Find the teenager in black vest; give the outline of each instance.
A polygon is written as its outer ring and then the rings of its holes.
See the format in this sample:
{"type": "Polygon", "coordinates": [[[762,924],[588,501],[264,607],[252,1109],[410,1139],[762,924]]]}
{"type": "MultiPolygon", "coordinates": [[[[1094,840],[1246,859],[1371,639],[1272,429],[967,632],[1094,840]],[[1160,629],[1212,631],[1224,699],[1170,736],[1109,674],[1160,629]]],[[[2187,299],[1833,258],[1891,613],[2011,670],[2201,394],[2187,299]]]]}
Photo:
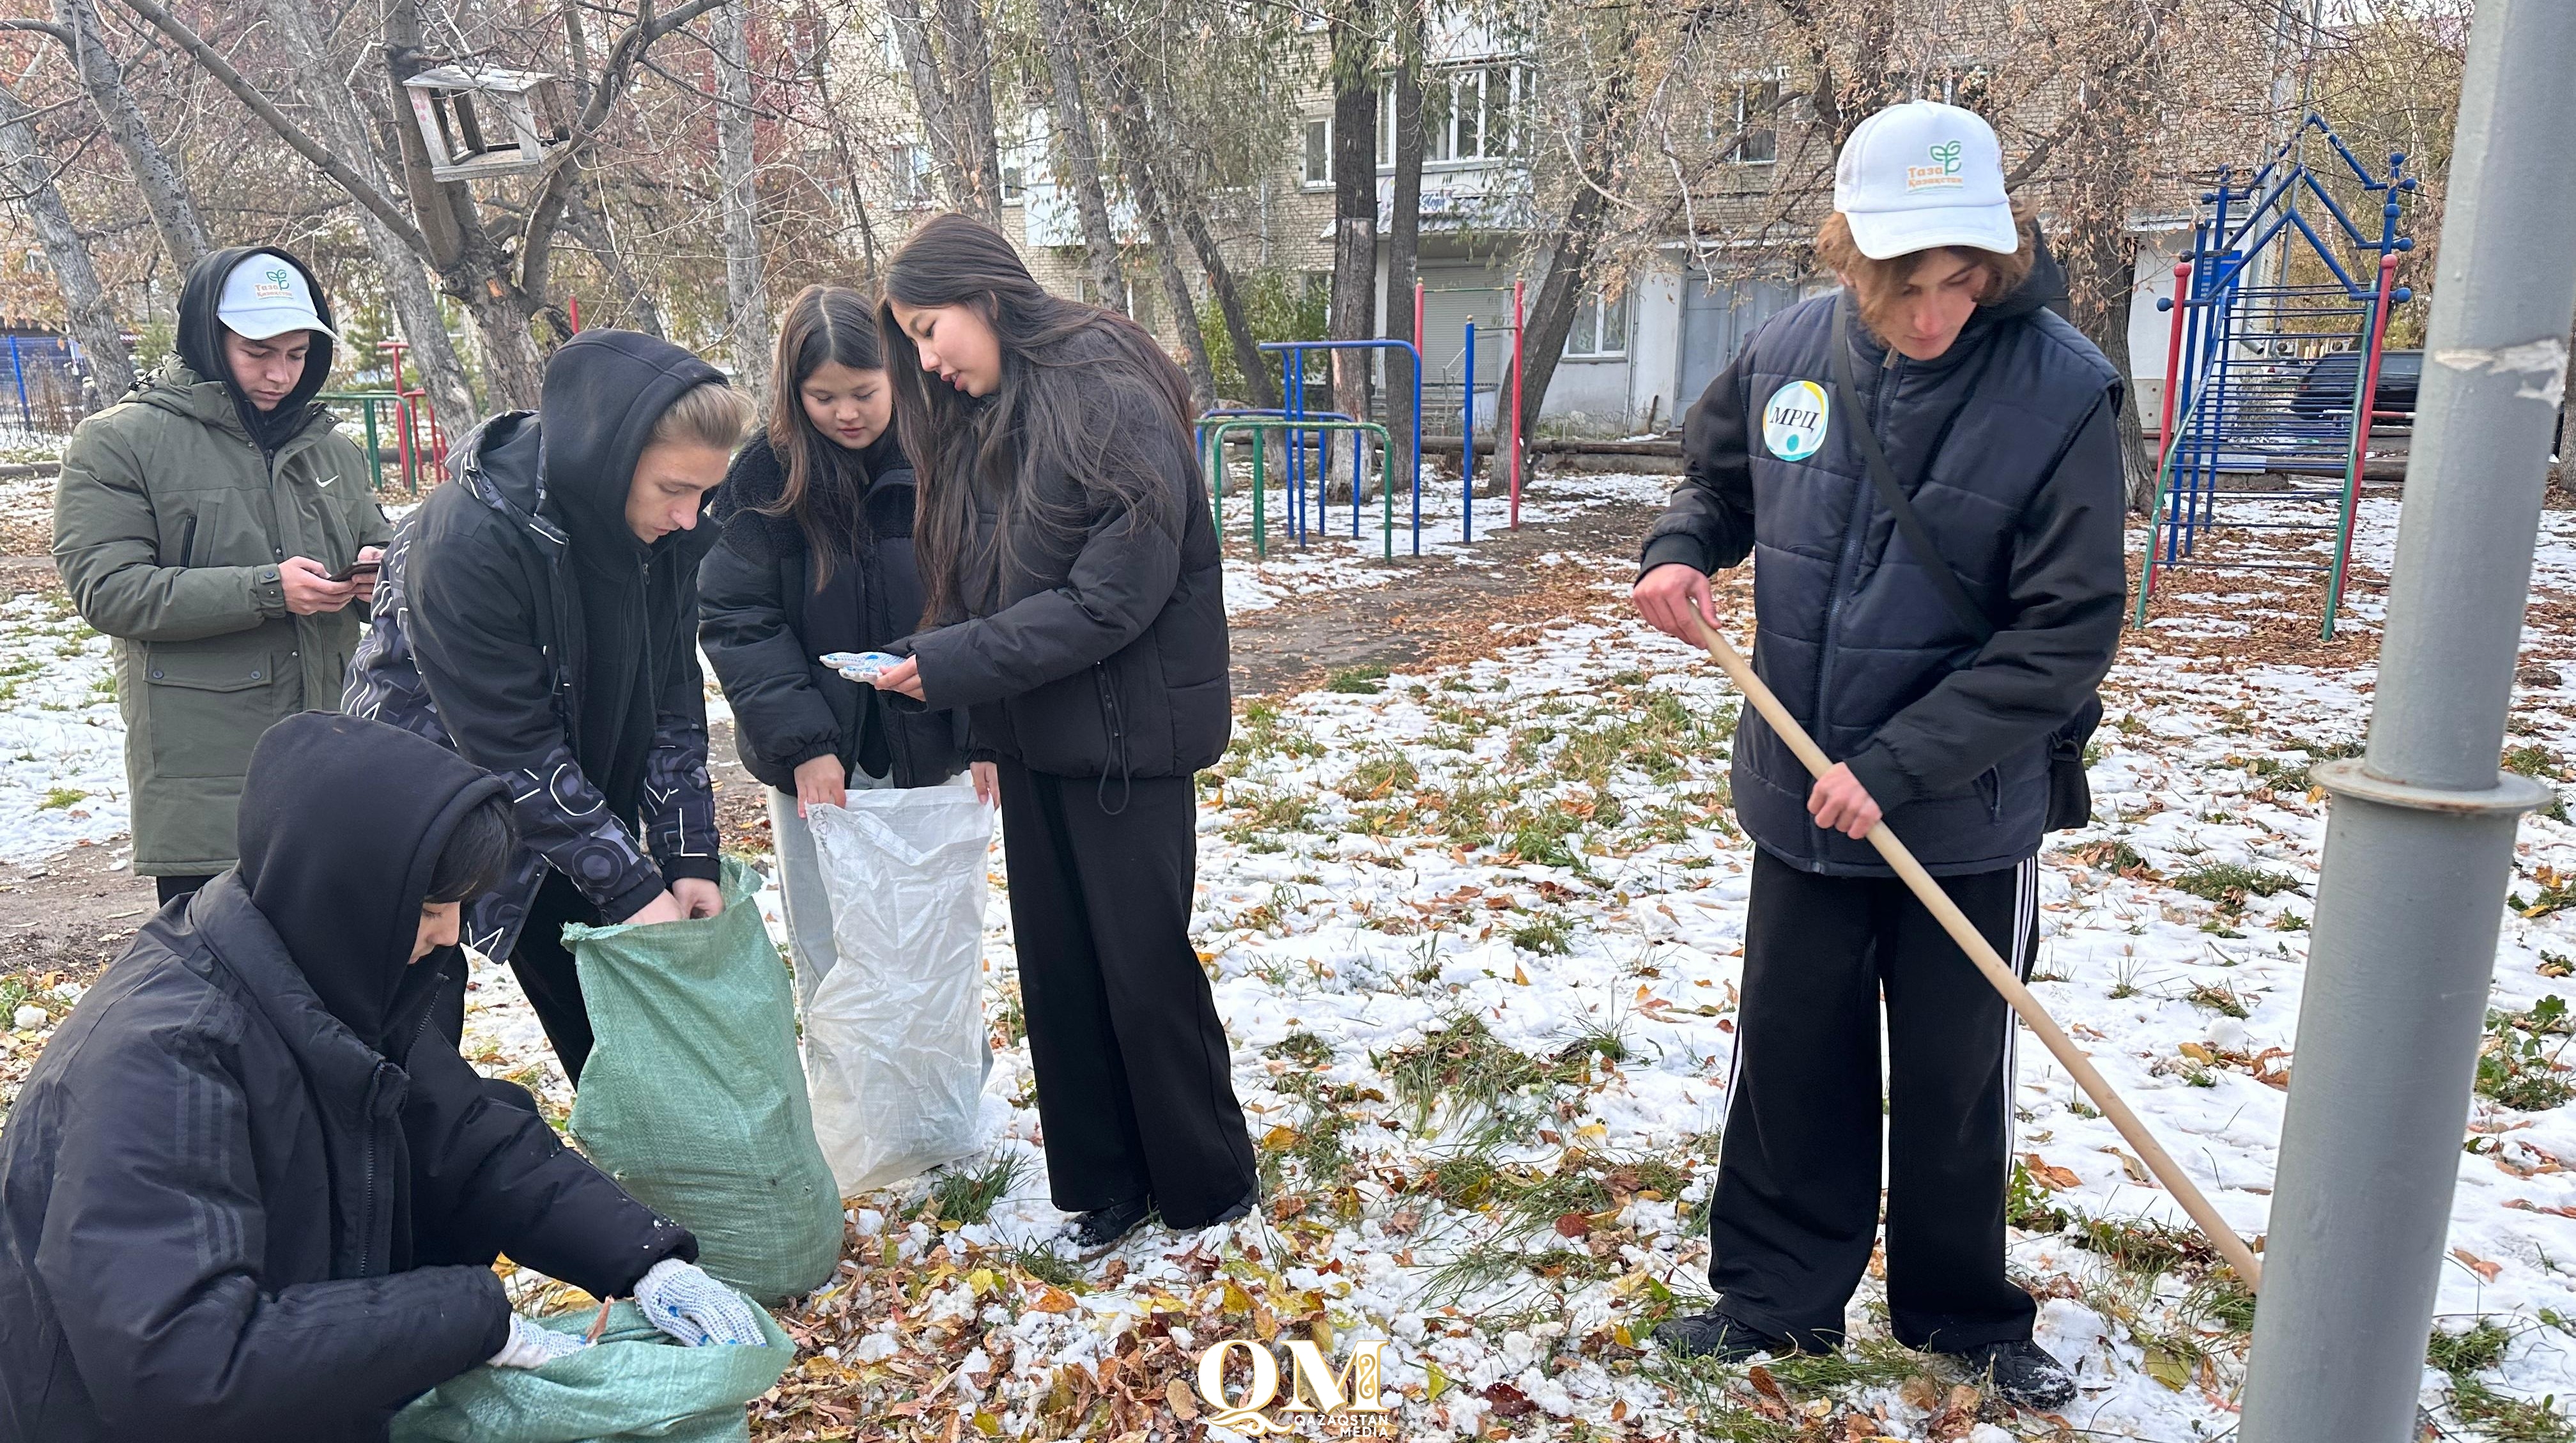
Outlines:
{"type": "Polygon", "coordinates": [[[1708,574],[1757,555],[1755,667],[1838,765],[1814,782],[1776,734],[1749,712],[1735,740],[1733,794],[1755,851],[1736,1061],[1712,1214],[1713,1311],[1659,1328],[1665,1347],[1726,1357],[1839,1345],[1847,1303],[1871,1256],[1880,1204],[1880,997],[1888,1034],[1886,1261],[1891,1328],[1904,1344],[1959,1355],[2017,1404],[2057,1407],[2073,1395],[2072,1376],[2031,1341],[2034,1301],[2004,1271],[2004,1213],[2013,1117],[2012,1018],[2005,1003],[1863,839],[1882,816],[2003,954],[2027,971],[2037,933],[2035,856],[2044,830],[2082,819],[2081,742],[2121,628],[2123,470],[2114,428],[2120,381],[2100,352],[2043,303],[2060,295],[2057,271],[2006,197],[1994,132],[1968,110],[1917,101],[1869,117],[1846,142],[1817,254],[1845,286],[1776,316],[1713,383],[1685,424],[1686,479],[1646,541],[1634,599],[1649,622],[1693,644],[1712,613],[1708,574]],[[1874,432],[1912,523],[1890,510],[1856,437],[1874,432]]]}
{"type": "Polygon", "coordinates": [[[1195,873],[1195,773],[1222,754],[1232,721],[1219,552],[1190,428],[1187,382],[1149,334],[1127,319],[1045,293],[998,232],[954,214],[929,221],[893,258],[881,317],[901,434],[921,473],[917,535],[930,627],[894,649],[910,656],[874,680],[881,690],[935,707],[969,707],[974,747],[997,758],[1014,930],[1053,1197],[1080,1249],[1105,1250],[1156,1210],[1182,1230],[1241,1217],[1255,1204],[1255,1159],[1230,1079],[1229,1045],[1187,931],[1195,873]]]}
{"type": "MultiPolygon", "coordinates": [[[[913,554],[914,472],[894,436],[891,393],[871,301],[852,288],[816,285],[799,292],[781,319],[765,428],[740,450],[708,508],[722,535],[699,571],[700,641],[733,710],[736,746],[744,767],[765,785],[800,993],[808,999],[837,961],[831,914],[804,814],[811,804],[843,805],[849,788],[936,786],[966,766],[962,713],[901,713],[818,659],[826,653],[878,651],[915,630],[924,602],[913,554]]],[[[978,795],[992,796],[992,763],[974,766],[978,795]]]]}

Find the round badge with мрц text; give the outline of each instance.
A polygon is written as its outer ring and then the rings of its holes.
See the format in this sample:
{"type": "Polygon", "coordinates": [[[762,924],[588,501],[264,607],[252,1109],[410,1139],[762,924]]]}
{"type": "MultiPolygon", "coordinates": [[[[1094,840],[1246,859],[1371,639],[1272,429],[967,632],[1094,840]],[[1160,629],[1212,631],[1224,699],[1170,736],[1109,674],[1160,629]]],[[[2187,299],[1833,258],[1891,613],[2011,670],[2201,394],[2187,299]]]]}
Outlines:
{"type": "Polygon", "coordinates": [[[1777,389],[1765,405],[1762,418],[1764,443],[1775,456],[1788,461],[1801,461],[1812,457],[1822,445],[1829,422],[1829,400],[1823,388],[1810,380],[1788,382],[1777,389]]]}

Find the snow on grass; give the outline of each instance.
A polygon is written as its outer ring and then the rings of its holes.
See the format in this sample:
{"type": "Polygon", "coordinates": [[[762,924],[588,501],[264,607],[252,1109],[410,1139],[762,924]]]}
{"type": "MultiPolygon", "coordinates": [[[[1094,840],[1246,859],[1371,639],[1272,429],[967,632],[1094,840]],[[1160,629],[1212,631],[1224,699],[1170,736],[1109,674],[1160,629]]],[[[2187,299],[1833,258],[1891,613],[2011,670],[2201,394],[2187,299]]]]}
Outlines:
{"type": "Polygon", "coordinates": [[[111,642],[89,629],[57,594],[30,592],[0,601],[0,760],[0,860],[29,863],[76,845],[103,843],[124,835],[128,822],[122,749],[123,727],[115,699],[111,642]]]}

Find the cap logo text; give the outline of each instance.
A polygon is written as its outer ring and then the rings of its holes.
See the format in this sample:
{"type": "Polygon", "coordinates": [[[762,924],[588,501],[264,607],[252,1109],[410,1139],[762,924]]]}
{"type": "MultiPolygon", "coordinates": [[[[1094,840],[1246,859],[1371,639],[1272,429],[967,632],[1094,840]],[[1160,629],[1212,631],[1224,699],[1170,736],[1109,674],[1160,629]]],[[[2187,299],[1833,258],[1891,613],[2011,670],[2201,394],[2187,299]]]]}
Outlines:
{"type": "Polygon", "coordinates": [[[1907,166],[1905,187],[1910,191],[1939,188],[1964,188],[1963,144],[1956,139],[1932,144],[1926,148],[1931,164],[1907,166]]]}

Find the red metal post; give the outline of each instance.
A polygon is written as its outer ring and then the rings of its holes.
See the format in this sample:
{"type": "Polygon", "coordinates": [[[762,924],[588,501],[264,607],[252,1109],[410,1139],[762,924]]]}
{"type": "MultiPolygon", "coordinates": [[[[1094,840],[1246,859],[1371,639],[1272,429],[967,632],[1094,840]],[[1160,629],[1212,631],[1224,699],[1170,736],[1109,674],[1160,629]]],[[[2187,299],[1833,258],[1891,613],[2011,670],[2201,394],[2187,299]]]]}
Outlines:
{"type": "MultiPolygon", "coordinates": [[[[2174,433],[2176,402],[2181,380],[2179,373],[2191,263],[2178,261],[2173,270],[2172,316],[2159,431],[2160,474],[2169,479],[2172,456],[2177,439],[2174,433]]],[[[2141,582],[2142,594],[2151,594],[2155,577],[2157,553],[2157,529],[2163,524],[2160,516],[2151,514],[2149,541],[2141,582]]],[[[2164,500],[2161,490],[2152,504],[2161,507],[2164,500]]]]}
{"type": "Polygon", "coordinates": [[[402,382],[402,357],[409,344],[401,341],[390,340],[378,342],[378,349],[388,354],[393,370],[392,389],[396,398],[397,442],[399,463],[408,493],[416,494],[418,490],[413,441],[413,423],[411,411],[402,382]]]}
{"type": "Polygon", "coordinates": [[[1513,387],[1510,429],[1510,528],[1517,529],[1519,525],[1519,509],[1522,485],[1522,452],[1524,372],[1523,365],[1524,281],[1516,277],[1513,289],[1513,344],[1511,372],[1513,387]]]}
{"type": "Polygon", "coordinates": [[[571,329],[576,335],[582,330],[580,306],[577,295],[568,296],[568,316],[571,329]]]}
{"type": "Polygon", "coordinates": [[[2345,498],[2346,518],[2339,543],[2327,615],[2329,628],[2345,584],[2350,549],[2351,519],[2367,458],[2367,447],[2377,409],[2376,383],[2384,353],[2384,335],[2389,317],[2390,297],[2399,257],[2393,253],[2382,256],[2362,385],[2355,402],[2354,431],[2345,498]]]}

